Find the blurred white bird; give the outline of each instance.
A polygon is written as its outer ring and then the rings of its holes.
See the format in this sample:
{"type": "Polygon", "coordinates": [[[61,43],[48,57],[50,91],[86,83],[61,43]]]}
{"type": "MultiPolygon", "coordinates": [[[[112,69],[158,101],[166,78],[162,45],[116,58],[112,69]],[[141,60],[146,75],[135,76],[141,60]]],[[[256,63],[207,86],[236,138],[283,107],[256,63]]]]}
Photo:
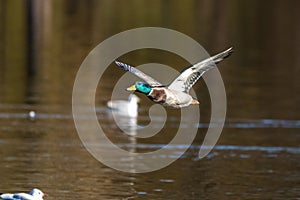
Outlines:
{"type": "Polygon", "coordinates": [[[1,194],[0,192],[0,198],[4,200],[43,200],[43,197],[47,195],[40,190],[35,188],[29,194],[25,193],[14,193],[16,194],[7,193],[1,194]]]}
{"type": "Polygon", "coordinates": [[[130,94],[128,98],[128,101],[124,100],[112,100],[108,102],[107,101],[107,106],[111,109],[112,109],[115,114],[122,116],[133,117],[137,117],[138,115],[138,103],[140,100],[136,95],[132,94],[130,94]]]}

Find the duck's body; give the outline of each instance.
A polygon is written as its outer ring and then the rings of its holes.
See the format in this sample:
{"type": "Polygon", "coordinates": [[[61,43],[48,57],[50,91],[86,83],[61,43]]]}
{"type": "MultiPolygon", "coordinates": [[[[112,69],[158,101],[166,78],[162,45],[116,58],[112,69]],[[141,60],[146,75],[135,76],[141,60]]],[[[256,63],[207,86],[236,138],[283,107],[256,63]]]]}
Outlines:
{"type": "Polygon", "coordinates": [[[146,82],[137,82],[126,90],[130,91],[136,91],[144,94],[153,101],[161,104],[164,106],[175,108],[180,108],[185,107],[191,105],[199,104],[198,100],[194,99],[189,93],[190,89],[205,72],[215,67],[217,63],[218,63],[227,57],[232,53],[232,48],[231,48],[214,56],[204,60],[183,70],[174,80],[173,82],[166,86],[162,84],[153,78],[145,74],[141,71],[129,65],[116,61],[116,64],[125,70],[130,72],[134,75],[140,78],[146,82]]]}
{"type": "Polygon", "coordinates": [[[156,88],[152,88],[151,92],[147,95],[152,101],[162,104],[164,106],[168,107],[179,108],[187,106],[191,104],[196,104],[198,103],[193,99],[191,95],[188,94],[183,92],[179,92],[171,89],[169,89],[166,87],[158,87],[156,88]]]}
{"type": "Polygon", "coordinates": [[[33,189],[29,194],[27,193],[17,193],[13,194],[9,193],[0,194],[0,198],[4,200],[43,200],[43,198],[45,195],[41,190],[37,189],[33,189]]]}

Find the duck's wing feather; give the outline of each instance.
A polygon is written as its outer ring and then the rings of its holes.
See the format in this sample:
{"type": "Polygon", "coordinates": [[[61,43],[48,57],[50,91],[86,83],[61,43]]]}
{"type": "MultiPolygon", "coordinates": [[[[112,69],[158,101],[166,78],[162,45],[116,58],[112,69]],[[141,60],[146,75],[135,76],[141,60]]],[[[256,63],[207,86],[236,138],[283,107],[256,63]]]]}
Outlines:
{"type": "Polygon", "coordinates": [[[151,86],[153,87],[157,86],[161,86],[164,84],[161,84],[161,83],[150,76],[144,73],[138,69],[134,67],[124,63],[117,61],[115,61],[116,64],[124,70],[129,72],[138,77],[147,83],[151,86]]]}
{"type": "Polygon", "coordinates": [[[182,71],[168,87],[170,89],[183,92],[188,93],[191,88],[204,73],[211,69],[215,67],[217,63],[218,63],[229,56],[233,52],[232,47],[216,55],[206,59],[186,68],[182,71]]]}

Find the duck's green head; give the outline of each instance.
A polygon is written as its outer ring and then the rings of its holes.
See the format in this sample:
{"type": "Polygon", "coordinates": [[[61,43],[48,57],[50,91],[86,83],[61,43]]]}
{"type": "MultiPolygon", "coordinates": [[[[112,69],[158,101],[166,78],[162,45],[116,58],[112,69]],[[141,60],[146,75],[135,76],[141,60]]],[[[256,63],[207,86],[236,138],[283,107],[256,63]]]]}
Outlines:
{"type": "Polygon", "coordinates": [[[150,93],[152,89],[149,84],[142,82],[136,82],[135,84],[127,88],[127,91],[136,91],[144,94],[148,94],[150,93]]]}

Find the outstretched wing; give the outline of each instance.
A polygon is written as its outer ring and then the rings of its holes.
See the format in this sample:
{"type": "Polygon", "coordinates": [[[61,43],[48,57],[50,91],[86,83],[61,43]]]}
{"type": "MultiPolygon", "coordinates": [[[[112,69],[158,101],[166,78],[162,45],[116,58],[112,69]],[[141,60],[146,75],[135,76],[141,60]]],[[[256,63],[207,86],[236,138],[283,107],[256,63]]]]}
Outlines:
{"type": "Polygon", "coordinates": [[[193,65],[183,70],[179,76],[175,78],[175,79],[167,88],[183,92],[188,93],[191,88],[204,73],[213,68],[217,66],[215,65],[218,63],[229,56],[233,52],[232,47],[212,57],[208,58],[193,65]]]}
{"type": "Polygon", "coordinates": [[[164,85],[162,84],[158,81],[146,74],[134,67],[124,63],[117,61],[114,62],[123,69],[123,70],[128,71],[134,75],[138,77],[147,83],[151,86],[153,87],[156,86],[160,86],[164,85]]]}

